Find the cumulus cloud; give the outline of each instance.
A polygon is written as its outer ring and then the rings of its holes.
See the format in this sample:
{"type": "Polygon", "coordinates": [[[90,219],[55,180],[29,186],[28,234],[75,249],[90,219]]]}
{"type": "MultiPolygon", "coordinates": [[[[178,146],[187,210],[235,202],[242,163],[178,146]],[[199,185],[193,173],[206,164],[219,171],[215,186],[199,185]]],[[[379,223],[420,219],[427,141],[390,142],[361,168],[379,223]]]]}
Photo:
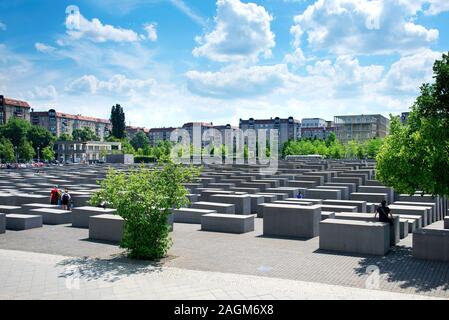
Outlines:
{"type": "Polygon", "coordinates": [[[0,31],[6,31],[7,27],[6,24],[4,24],[1,20],[0,23],[0,31]]]}
{"type": "Polygon", "coordinates": [[[196,39],[199,45],[193,50],[193,54],[198,57],[205,57],[213,61],[226,62],[230,62],[248,60],[256,60],[260,55],[271,56],[271,50],[275,45],[275,36],[271,29],[270,24],[273,19],[271,15],[267,12],[265,8],[254,3],[243,3],[239,0],[217,0],[217,15],[215,18],[215,26],[214,30],[196,39]]]}
{"type": "Polygon", "coordinates": [[[101,43],[110,41],[113,42],[137,42],[148,38],[151,41],[156,41],[157,37],[156,29],[154,24],[148,24],[144,26],[146,34],[139,34],[132,30],[105,24],[102,23],[99,19],[95,18],[91,20],[86,19],[78,10],[67,15],[65,23],[68,35],[73,39],[87,39],[94,42],[101,43]]]}
{"type": "Polygon", "coordinates": [[[429,49],[425,49],[414,54],[404,56],[394,63],[392,65],[382,82],[380,84],[380,88],[384,93],[391,94],[403,94],[418,93],[420,87],[423,83],[432,82],[433,71],[432,67],[436,59],[441,59],[442,55],[441,53],[433,51],[429,49]]]}
{"type": "Polygon", "coordinates": [[[66,87],[66,91],[70,93],[81,93],[94,94],[101,93],[120,94],[131,95],[138,91],[149,91],[156,81],[152,79],[143,80],[139,79],[130,79],[123,75],[118,74],[111,77],[109,80],[105,81],[99,80],[95,75],[85,75],[73,81],[66,87]]]}
{"type": "Polygon", "coordinates": [[[266,95],[283,86],[289,74],[286,65],[281,64],[272,66],[255,66],[247,68],[233,68],[215,72],[207,72],[189,71],[186,75],[188,79],[188,87],[190,91],[198,95],[216,98],[239,98],[266,95]]]}
{"type": "Polygon", "coordinates": [[[411,50],[416,50],[433,44],[439,37],[439,31],[435,29],[430,29],[415,23],[413,18],[423,10],[423,3],[428,1],[418,0],[411,1],[399,0],[319,0],[308,6],[304,12],[293,19],[295,23],[291,30],[294,37],[295,48],[300,46],[302,38],[306,38],[308,44],[314,51],[323,50],[339,55],[346,54],[380,54],[401,53],[411,50]]]}

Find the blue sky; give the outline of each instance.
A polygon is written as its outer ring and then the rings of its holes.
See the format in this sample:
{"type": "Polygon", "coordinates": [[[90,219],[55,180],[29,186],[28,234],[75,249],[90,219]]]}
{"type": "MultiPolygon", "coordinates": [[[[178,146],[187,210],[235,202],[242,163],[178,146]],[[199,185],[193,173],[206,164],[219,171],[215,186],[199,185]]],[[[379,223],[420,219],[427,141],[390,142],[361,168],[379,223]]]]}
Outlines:
{"type": "Polygon", "coordinates": [[[408,109],[418,94],[420,84],[432,81],[432,63],[449,49],[449,1],[445,0],[221,0],[81,0],[77,1],[53,0],[12,0],[0,2],[0,68],[0,94],[29,101],[36,111],[54,108],[60,111],[108,118],[112,104],[119,103],[125,108],[128,123],[145,127],[178,126],[190,121],[205,121],[220,124],[238,124],[239,118],[260,117],[320,117],[331,120],[334,115],[362,113],[397,114],[408,109]]]}

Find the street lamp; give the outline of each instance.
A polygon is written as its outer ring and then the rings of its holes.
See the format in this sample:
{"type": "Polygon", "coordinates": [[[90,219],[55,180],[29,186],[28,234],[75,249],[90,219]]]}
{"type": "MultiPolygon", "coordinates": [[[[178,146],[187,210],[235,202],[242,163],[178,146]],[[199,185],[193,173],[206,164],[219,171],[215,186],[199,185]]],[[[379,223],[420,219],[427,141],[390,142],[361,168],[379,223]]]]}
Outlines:
{"type": "Polygon", "coordinates": [[[16,158],[16,162],[18,165],[18,147],[16,146],[14,147],[15,151],[16,158]]]}
{"type": "Polygon", "coordinates": [[[37,159],[39,163],[40,161],[40,147],[37,147],[37,159]]]}

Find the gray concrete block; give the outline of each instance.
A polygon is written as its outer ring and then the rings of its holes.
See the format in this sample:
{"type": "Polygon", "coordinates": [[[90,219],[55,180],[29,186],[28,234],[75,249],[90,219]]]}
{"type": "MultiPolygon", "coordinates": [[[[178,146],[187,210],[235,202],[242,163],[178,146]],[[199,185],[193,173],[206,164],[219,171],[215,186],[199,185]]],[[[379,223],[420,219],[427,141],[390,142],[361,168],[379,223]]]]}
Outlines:
{"type": "Polygon", "coordinates": [[[71,213],[72,212],[63,210],[47,208],[42,208],[38,209],[34,209],[30,210],[28,214],[35,215],[41,215],[43,218],[43,223],[49,225],[55,225],[70,224],[72,221],[71,217],[71,213]]]}
{"type": "Polygon", "coordinates": [[[323,200],[322,204],[323,203],[325,205],[329,205],[348,206],[356,206],[357,208],[357,212],[364,213],[372,213],[367,211],[367,202],[365,201],[361,201],[341,200],[323,200]]]}
{"type": "Polygon", "coordinates": [[[320,205],[321,209],[325,211],[333,211],[337,213],[340,212],[357,212],[357,206],[350,206],[340,205],[336,205],[322,204],[324,205],[320,205]]]}
{"type": "Polygon", "coordinates": [[[241,234],[255,231],[254,230],[254,215],[236,215],[214,214],[209,214],[201,216],[201,222],[202,230],[205,231],[241,234]]]}
{"type": "Polygon", "coordinates": [[[337,190],[341,191],[341,200],[348,200],[349,198],[349,188],[345,186],[318,186],[314,188],[317,189],[324,189],[333,190],[337,190]]]}
{"type": "Polygon", "coordinates": [[[341,190],[325,189],[307,189],[306,192],[305,196],[308,198],[321,199],[325,199],[342,200],[342,195],[341,197],[342,192],[341,190]]]}
{"type": "Polygon", "coordinates": [[[422,218],[422,226],[424,227],[428,225],[430,211],[424,207],[412,206],[394,205],[390,205],[389,207],[391,211],[392,215],[393,214],[403,215],[401,214],[409,215],[418,216],[422,218]]]}
{"type": "Polygon", "coordinates": [[[235,214],[236,212],[235,205],[231,204],[222,203],[208,202],[196,202],[191,205],[191,208],[200,209],[210,210],[214,210],[218,213],[227,214],[235,214]]]}
{"type": "Polygon", "coordinates": [[[218,213],[214,210],[195,209],[189,208],[181,208],[179,209],[173,209],[174,221],[176,223],[201,224],[201,219],[203,215],[207,214],[218,213]]]}
{"type": "Polygon", "coordinates": [[[442,229],[443,227],[443,223],[436,223],[440,228],[431,228],[429,227],[414,231],[416,232],[413,235],[413,247],[412,251],[415,258],[419,259],[437,261],[449,262],[449,230],[442,229]]]}
{"type": "Polygon", "coordinates": [[[37,228],[41,228],[43,224],[43,217],[39,215],[31,215],[13,214],[9,214],[7,215],[6,216],[6,229],[10,230],[19,231],[32,229],[37,228]]]}
{"type": "Polygon", "coordinates": [[[0,213],[0,234],[6,233],[5,232],[6,228],[6,215],[4,213],[0,213]]]}
{"type": "Polygon", "coordinates": [[[267,204],[264,208],[263,232],[265,236],[303,238],[313,238],[319,235],[319,223],[321,220],[321,209],[318,205],[308,206],[303,206],[283,204],[267,204]]]}
{"type": "Polygon", "coordinates": [[[105,209],[96,207],[86,206],[84,207],[78,207],[73,209],[71,214],[72,220],[72,225],[73,227],[82,228],[89,228],[89,218],[92,216],[100,215],[105,214],[113,214],[117,212],[117,210],[115,209],[105,209]]]}
{"type": "Polygon", "coordinates": [[[107,241],[114,242],[119,242],[122,240],[125,222],[124,219],[117,215],[104,214],[104,215],[91,216],[89,219],[89,238],[93,240],[107,241]]]}
{"type": "Polygon", "coordinates": [[[19,214],[21,213],[22,207],[20,206],[14,206],[4,205],[0,205],[0,212],[7,214],[19,214]]]}
{"type": "Polygon", "coordinates": [[[363,201],[365,201],[373,203],[378,203],[380,204],[384,200],[388,202],[388,194],[384,193],[364,193],[359,192],[355,193],[350,194],[350,200],[363,201]]]}
{"type": "Polygon", "coordinates": [[[449,229],[449,216],[448,216],[444,218],[444,229],[449,229]]]}
{"type": "Polygon", "coordinates": [[[406,219],[400,219],[400,238],[402,239],[406,238],[409,234],[409,221],[406,219]]]}
{"type": "MultiPolygon", "coordinates": [[[[379,222],[377,217],[373,214],[369,214],[349,212],[338,213],[338,211],[335,215],[335,219],[342,220],[352,220],[370,222],[379,222]]],[[[391,246],[395,246],[396,244],[400,242],[400,216],[394,216],[393,226],[388,225],[390,234],[391,246]]]]}
{"type": "Polygon", "coordinates": [[[387,254],[390,248],[390,237],[388,224],[384,223],[352,220],[344,220],[328,219],[320,222],[320,234],[319,241],[321,250],[333,251],[346,253],[383,256],[387,254]]]}
{"type": "Polygon", "coordinates": [[[218,203],[222,203],[233,204],[235,207],[235,214],[248,215],[250,215],[252,210],[251,207],[251,197],[248,195],[228,195],[221,194],[217,195],[213,195],[210,197],[210,201],[218,203]]]}

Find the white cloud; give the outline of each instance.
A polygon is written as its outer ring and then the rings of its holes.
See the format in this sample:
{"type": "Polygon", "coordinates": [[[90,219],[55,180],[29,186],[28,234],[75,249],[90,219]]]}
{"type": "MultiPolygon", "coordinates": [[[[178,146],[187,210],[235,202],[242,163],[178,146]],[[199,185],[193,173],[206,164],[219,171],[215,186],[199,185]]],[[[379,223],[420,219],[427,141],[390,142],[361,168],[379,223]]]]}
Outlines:
{"type": "Polygon", "coordinates": [[[437,15],[443,12],[449,11],[449,1],[447,0],[428,0],[429,4],[430,4],[428,8],[425,12],[426,14],[431,15],[437,15]]]}
{"type": "Polygon", "coordinates": [[[147,34],[147,38],[151,41],[153,42],[157,41],[158,38],[156,26],[154,23],[150,23],[145,25],[144,28],[147,34]]]}
{"type": "Polygon", "coordinates": [[[35,42],[35,47],[37,51],[44,53],[50,53],[55,51],[56,49],[57,48],[53,47],[52,46],[37,42],[36,44],[35,42]]]}
{"type": "Polygon", "coordinates": [[[123,75],[118,74],[105,81],[100,80],[93,75],[85,75],[73,81],[66,87],[66,91],[70,93],[77,93],[98,94],[104,93],[111,94],[117,94],[132,95],[139,91],[150,91],[151,87],[156,83],[154,79],[141,80],[139,79],[130,79],[123,75]]]}
{"type": "Polygon", "coordinates": [[[99,19],[95,18],[90,21],[84,17],[81,13],[77,12],[76,13],[67,15],[65,23],[67,30],[67,34],[74,39],[79,39],[83,38],[91,40],[91,41],[100,43],[109,41],[116,42],[136,42],[141,40],[146,37],[139,34],[132,30],[119,27],[115,27],[111,25],[104,25],[99,19]]]}
{"type": "Polygon", "coordinates": [[[0,30],[2,31],[6,31],[7,27],[6,24],[4,24],[1,20],[0,22],[0,30]]]}
{"type": "Polygon", "coordinates": [[[419,92],[419,87],[424,83],[432,82],[433,71],[432,67],[436,59],[441,59],[442,55],[441,53],[433,51],[429,49],[426,49],[414,54],[404,56],[394,63],[393,64],[383,80],[380,84],[380,89],[389,94],[407,94],[405,95],[416,94],[419,92]]]}
{"type": "Polygon", "coordinates": [[[325,50],[338,55],[347,54],[380,54],[401,53],[426,47],[434,43],[439,37],[439,31],[435,29],[429,29],[414,22],[414,16],[423,10],[424,0],[415,0],[411,1],[399,0],[318,0],[307,8],[304,12],[294,18],[295,23],[291,30],[295,38],[295,47],[300,47],[302,37],[306,36],[308,45],[314,50],[325,50]]]}
{"type": "Polygon", "coordinates": [[[207,72],[189,71],[186,75],[188,79],[188,87],[191,92],[203,96],[226,99],[231,98],[237,98],[267,95],[280,87],[284,86],[286,79],[289,75],[286,65],[281,64],[272,66],[255,66],[247,68],[233,68],[227,69],[217,72],[207,72]]]}
{"type": "Polygon", "coordinates": [[[271,56],[271,50],[275,45],[275,36],[270,27],[270,24],[273,19],[271,15],[265,10],[265,8],[254,3],[243,3],[239,0],[217,0],[217,15],[215,18],[216,25],[214,30],[196,39],[199,45],[193,50],[193,54],[198,57],[202,56],[214,61],[225,62],[229,62],[251,60],[255,61],[260,55],[271,56]]]}

